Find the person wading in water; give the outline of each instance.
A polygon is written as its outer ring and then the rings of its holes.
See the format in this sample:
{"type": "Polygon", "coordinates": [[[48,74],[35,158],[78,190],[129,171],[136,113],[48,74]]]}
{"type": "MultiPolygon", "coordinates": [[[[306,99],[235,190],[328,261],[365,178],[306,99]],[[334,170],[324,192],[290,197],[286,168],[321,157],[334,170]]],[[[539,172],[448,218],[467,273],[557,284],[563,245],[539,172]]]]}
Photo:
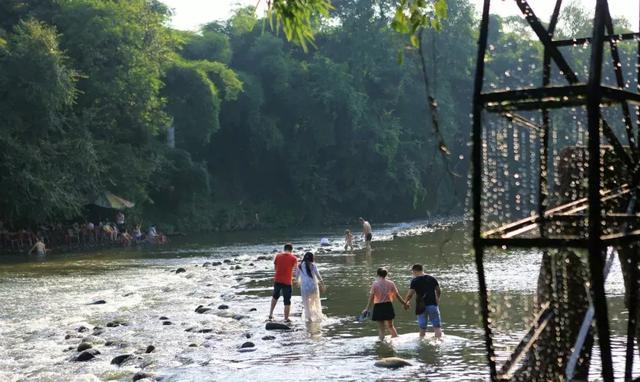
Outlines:
{"type": "Polygon", "coordinates": [[[274,286],[269,316],[268,319],[273,321],[273,313],[278,300],[281,294],[282,294],[284,302],[284,322],[290,322],[289,318],[292,292],[293,271],[297,265],[297,258],[292,254],[293,246],[287,243],[284,247],[284,252],[280,253],[275,257],[274,264],[275,271],[274,280],[274,286]]]}

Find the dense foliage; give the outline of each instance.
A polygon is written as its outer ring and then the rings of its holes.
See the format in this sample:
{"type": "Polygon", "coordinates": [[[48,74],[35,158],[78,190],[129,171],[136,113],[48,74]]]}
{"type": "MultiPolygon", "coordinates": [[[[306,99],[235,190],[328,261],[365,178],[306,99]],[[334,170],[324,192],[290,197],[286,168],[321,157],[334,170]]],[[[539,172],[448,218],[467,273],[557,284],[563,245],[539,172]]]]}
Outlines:
{"type": "MultiPolygon", "coordinates": [[[[460,214],[463,209],[467,185],[469,116],[475,48],[477,17],[469,1],[432,2],[446,18],[413,16],[412,2],[389,0],[332,0],[329,17],[312,18],[313,48],[289,42],[286,33],[271,32],[269,19],[257,19],[253,8],[240,8],[230,20],[206,24],[197,32],[176,31],[166,27],[170,12],[158,1],[45,0],[41,1],[11,0],[0,2],[0,219],[15,226],[79,218],[91,196],[107,190],[137,203],[130,215],[183,230],[235,229],[265,226],[346,222],[363,215],[378,221],[424,217],[433,214],[460,214]],[[416,42],[421,43],[431,92],[438,102],[439,127],[451,153],[445,160],[440,154],[440,138],[434,135],[416,42]],[[167,139],[175,133],[175,147],[167,146],[167,139]],[[422,34],[419,41],[399,32],[422,34]]],[[[514,60],[539,61],[540,50],[517,41],[529,38],[508,20],[494,32],[505,45],[522,46],[521,50],[494,51],[488,70],[502,74],[514,60]]]]}

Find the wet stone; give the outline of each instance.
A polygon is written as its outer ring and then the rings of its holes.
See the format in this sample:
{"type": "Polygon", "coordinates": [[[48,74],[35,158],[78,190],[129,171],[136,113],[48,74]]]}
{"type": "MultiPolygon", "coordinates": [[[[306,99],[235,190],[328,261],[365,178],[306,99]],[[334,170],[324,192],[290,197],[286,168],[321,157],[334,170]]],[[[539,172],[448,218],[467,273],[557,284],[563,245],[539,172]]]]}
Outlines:
{"type": "Polygon", "coordinates": [[[266,322],[265,329],[268,330],[291,330],[291,327],[281,323],[272,322],[268,322],[267,324],[266,322]]]}
{"type": "Polygon", "coordinates": [[[89,329],[88,328],[84,326],[79,326],[81,327],[76,328],[76,331],[80,333],[83,333],[89,331],[89,329]]]}
{"type": "Polygon", "coordinates": [[[223,261],[225,264],[229,264],[233,262],[232,261],[228,259],[226,259],[223,261]]]}
{"type": "Polygon", "coordinates": [[[211,308],[204,307],[203,305],[199,305],[195,310],[196,313],[202,314],[207,312],[211,310],[211,308]]]}
{"type": "Polygon", "coordinates": [[[145,353],[151,353],[156,349],[155,346],[151,345],[150,345],[146,348],[145,353]]]}
{"type": "Polygon", "coordinates": [[[153,379],[155,375],[141,371],[140,371],[134,374],[132,381],[138,381],[144,379],[153,379]]]}
{"type": "Polygon", "coordinates": [[[113,358],[110,363],[114,365],[120,366],[127,361],[133,358],[133,355],[129,354],[123,354],[125,355],[120,355],[113,358]]]}
{"type": "Polygon", "coordinates": [[[183,273],[186,272],[186,269],[182,268],[178,268],[175,272],[177,274],[183,273]]]}
{"type": "Polygon", "coordinates": [[[83,342],[79,344],[76,350],[79,352],[81,352],[92,348],[93,347],[90,343],[84,342],[83,342]]]}
{"type": "Polygon", "coordinates": [[[211,266],[211,262],[206,262],[201,266],[206,267],[211,266]]]}
{"type": "Polygon", "coordinates": [[[219,304],[218,309],[221,310],[229,309],[229,306],[224,304],[220,305],[219,304]]]}
{"type": "Polygon", "coordinates": [[[251,312],[257,311],[257,308],[252,308],[248,311],[251,312]]]}
{"type": "Polygon", "coordinates": [[[235,268],[235,270],[239,270],[243,268],[239,265],[236,265],[235,268]]]}
{"type": "Polygon", "coordinates": [[[274,340],[277,338],[274,336],[269,335],[267,336],[262,337],[262,340],[269,341],[274,340]]]}
{"type": "Polygon", "coordinates": [[[248,339],[252,337],[252,334],[250,333],[246,333],[245,332],[244,337],[248,339]]]}
{"type": "Polygon", "coordinates": [[[214,261],[216,262],[212,262],[211,265],[213,266],[217,266],[222,265],[222,262],[218,261],[214,261]]]}
{"type": "Polygon", "coordinates": [[[159,316],[159,320],[164,321],[169,320],[169,318],[165,316],[161,316],[160,318],[159,316]]]}
{"type": "Polygon", "coordinates": [[[205,328],[206,329],[201,329],[196,332],[200,333],[209,333],[213,332],[213,329],[205,328]]]}
{"type": "Polygon", "coordinates": [[[378,367],[394,369],[400,368],[406,366],[411,366],[411,363],[404,359],[397,357],[386,357],[388,358],[383,358],[377,361],[376,361],[374,365],[378,367]]]}
{"type": "Polygon", "coordinates": [[[239,314],[235,314],[231,317],[234,319],[239,321],[243,319],[248,318],[247,316],[241,315],[239,314]]]}
{"type": "Polygon", "coordinates": [[[104,328],[100,327],[94,327],[93,329],[93,333],[91,333],[95,336],[98,336],[104,333],[104,328]]]}
{"type": "Polygon", "coordinates": [[[104,300],[98,300],[94,301],[88,304],[91,305],[99,305],[106,304],[106,301],[104,300]]]}
{"type": "Polygon", "coordinates": [[[194,343],[192,343],[187,346],[189,347],[197,347],[198,345],[194,343]]]}
{"type": "Polygon", "coordinates": [[[79,362],[84,362],[89,361],[93,359],[98,355],[101,353],[98,350],[94,349],[89,349],[80,353],[74,360],[74,361],[79,362]]]}
{"type": "Polygon", "coordinates": [[[119,320],[113,320],[115,321],[108,322],[106,325],[106,326],[111,328],[121,326],[127,326],[127,323],[124,322],[119,320]]]}
{"type": "Polygon", "coordinates": [[[163,325],[168,326],[168,325],[172,325],[174,324],[170,321],[163,321],[163,325]]]}
{"type": "Polygon", "coordinates": [[[123,297],[128,297],[134,295],[134,292],[130,292],[123,294],[123,297]]]}

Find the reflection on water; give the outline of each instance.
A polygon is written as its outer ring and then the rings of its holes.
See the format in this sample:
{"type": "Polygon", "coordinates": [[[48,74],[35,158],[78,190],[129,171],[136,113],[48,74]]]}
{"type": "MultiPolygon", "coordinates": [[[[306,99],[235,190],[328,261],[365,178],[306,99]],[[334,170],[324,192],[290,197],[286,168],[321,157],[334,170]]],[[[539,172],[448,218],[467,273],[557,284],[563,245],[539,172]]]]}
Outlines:
{"type": "MultiPolygon", "coordinates": [[[[378,226],[372,252],[343,253],[340,228],[332,232],[278,232],[222,235],[181,239],[164,248],[133,249],[53,256],[42,261],[7,258],[0,270],[0,381],[67,381],[86,374],[102,380],[129,380],[140,369],[171,381],[326,380],[484,380],[487,375],[483,338],[478,313],[475,270],[461,226],[414,224],[378,226]],[[403,295],[408,289],[411,265],[419,262],[442,282],[443,296],[441,309],[445,335],[441,344],[430,338],[420,342],[414,316],[396,305],[396,325],[401,337],[379,343],[374,323],[355,320],[366,304],[367,294],[377,267],[386,266],[403,295]],[[293,298],[293,331],[269,332],[264,327],[271,293],[272,265],[270,254],[286,241],[292,241],[297,252],[316,249],[320,237],[329,237],[334,245],[315,258],[328,287],[322,302],[327,319],[322,324],[302,322],[300,296],[293,298]],[[378,358],[397,355],[410,361],[412,366],[396,370],[379,369],[373,365],[378,358]],[[84,339],[102,353],[91,362],[72,362],[77,347],[84,339]],[[132,353],[135,357],[119,368],[109,363],[113,357],[132,353]],[[239,350],[245,342],[254,342],[254,350],[239,350]],[[201,314],[194,311],[199,305],[211,309],[201,314]],[[88,305],[96,300],[106,300],[104,305],[88,305]],[[156,351],[144,353],[148,345],[155,345],[156,351]],[[107,323],[122,322],[122,326],[107,327],[107,323]],[[182,267],[187,271],[179,274],[170,271],[182,267]],[[220,265],[203,265],[220,261],[220,265]]],[[[530,321],[540,256],[534,251],[488,253],[486,266],[495,318],[496,347],[499,359],[504,361],[526,330],[530,321]]],[[[618,367],[624,353],[623,332],[627,324],[622,302],[623,287],[619,265],[615,264],[608,281],[614,353],[618,367]]],[[[283,310],[279,304],[275,317],[283,310]]]]}

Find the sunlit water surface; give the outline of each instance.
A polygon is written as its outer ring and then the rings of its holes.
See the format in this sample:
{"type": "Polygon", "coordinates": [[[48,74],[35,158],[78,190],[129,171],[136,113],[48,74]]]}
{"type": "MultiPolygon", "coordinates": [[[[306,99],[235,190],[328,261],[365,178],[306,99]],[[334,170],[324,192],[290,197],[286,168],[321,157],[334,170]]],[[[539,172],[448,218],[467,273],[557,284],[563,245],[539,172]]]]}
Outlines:
{"type": "MultiPolygon", "coordinates": [[[[372,254],[360,250],[345,254],[338,229],[325,232],[268,232],[202,236],[174,239],[169,246],[54,255],[46,259],[4,258],[0,266],[0,381],[59,381],[130,380],[140,369],[166,381],[329,380],[349,381],[396,380],[486,380],[488,373],[477,303],[475,268],[462,225],[432,221],[376,226],[372,254]],[[446,337],[442,343],[417,340],[415,317],[396,304],[396,325],[402,337],[379,344],[373,322],[356,322],[355,317],[364,307],[376,267],[386,266],[403,294],[407,291],[412,263],[424,263],[428,272],[440,278],[443,294],[441,310],[446,337]],[[257,259],[281,248],[283,242],[292,241],[298,254],[307,249],[316,250],[320,237],[332,238],[331,252],[315,257],[328,287],[322,302],[328,319],[320,325],[308,326],[302,322],[300,297],[293,297],[294,332],[267,332],[264,327],[270,299],[273,266],[271,259],[257,259]],[[78,344],[84,339],[102,353],[90,362],[73,362],[78,344]],[[412,366],[394,370],[375,368],[374,361],[385,356],[399,356],[410,361],[412,366]],[[113,357],[132,353],[135,357],[120,367],[110,364],[113,357]],[[256,344],[255,351],[241,352],[239,347],[248,340],[256,344]],[[199,304],[213,309],[201,315],[194,310],[199,304]],[[225,261],[222,265],[202,267],[205,262],[225,261]],[[106,327],[112,321],[124,322],[126,326],[106,327]],[[157,349],[150,354],[143,353],[149,344],[157,349]],[[93,336],[94,327],[104,328],[101,334],[93,336]],[[95,300],[105,300],[107,304],[89,305],[95,300]],[[179,266],[187,270],[182,274],[173,273],[179,266]],[[166,316],[172,325],[164,325],[161,316],[166,316]],[[224,303],[229,309],[217,309],[224,303]],[[87,332],[77,332],[83,325],[87,332]]],[[[499,303],[495,331],[499,360],[504,360],[520,339],[531,319],[540,255],[533,250],[487,255],[486,270],[493,301],[499,303]]],[[[625,314],[623,307],[623,285],[619,264],[614,264],[608,283],[616,371],[623,370],[625,314]]],[[[592,368],[592,379],[599,379],[597,359],[592,368]]],[[[281,320],[282,306],[278,305],[276,318],[281,320]]]]}

